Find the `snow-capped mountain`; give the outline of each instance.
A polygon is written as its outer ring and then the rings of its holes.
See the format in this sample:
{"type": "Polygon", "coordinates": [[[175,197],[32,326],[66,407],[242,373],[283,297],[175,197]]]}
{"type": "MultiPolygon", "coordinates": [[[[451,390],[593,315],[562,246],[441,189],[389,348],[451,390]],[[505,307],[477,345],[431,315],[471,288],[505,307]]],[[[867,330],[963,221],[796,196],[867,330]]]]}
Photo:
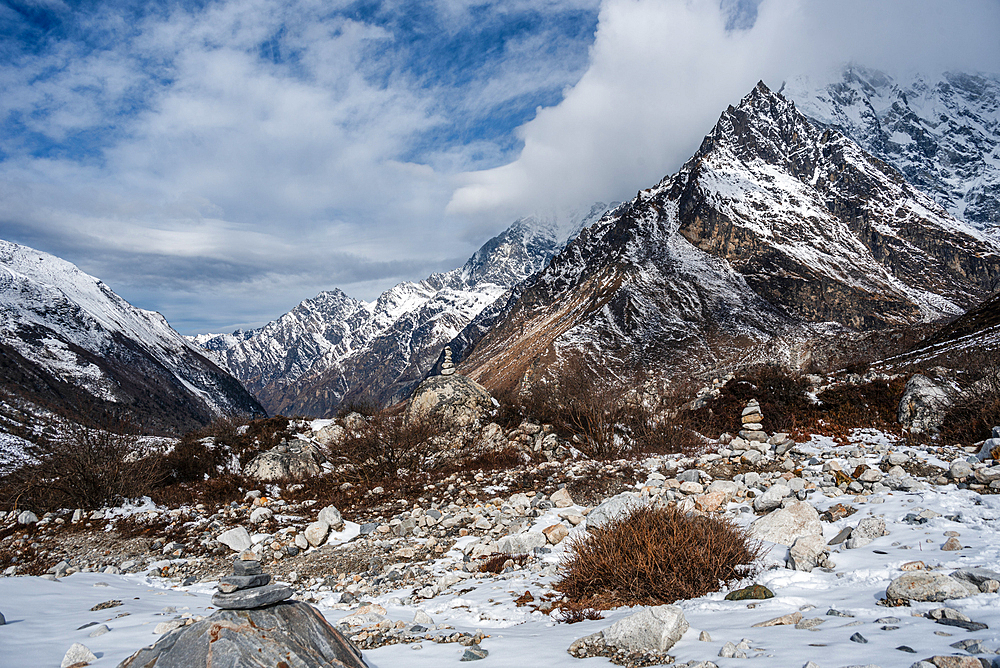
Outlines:
{"type": "Polygon", "coordinates": [[[680,355],[686,361],[737,356],[774,337],[809,337],[831,327],[861,330],[924,321],[961,313],[994,290],[1000,277],[1000,244],[951,215],[929,197],[908,184],[900,174],[837,131],[815,126],[789,101],[760,83],[737,107],[727,109],[694,156],[679,171],[608,214],[577,237],[545,269],[524,282],[502,308],[488,310],[452,344],[465,372],[489,387],[517,384],[528,371],[545,367],[568,351],[599,351],[601,358],[622,361],[627,369],[668,365],[680,355]]]}
{"type": "Polygon", "coordinates": [[[161,314],[134,308],[101,281],[81,271],[69,262],[18,244],[0,241],[0,345],[3,355],[2,401],[5,415],[33,408],[75,418],[97,418],[103,411],[124,412],[149,432],[172,433],[200,426],[223,414],[264,414],[260,405],[234,378],[204,357],[203,352],[171,328],[161,314]]]}
{"type": "Polygon", "coordinates": [[[937,76],[915,75],[897,80],[879,71],[851,66],[827,80],[803,77],[787,82],[781,92],[796,103],[800,111],[819,124],[837,129],[853,139],[868,152],[890,164],[903,173],[909,182],[930,195],[955,216],[1000,239],[1000,76],[993,74],[947,73],[937,76]]]}
{"type": "Polygon", "coordinates": [[[421,281],[399,283],[370,304],[350,297],[338,290],[327,291],[305,301],[276,320],[254,331],[193,339],[219,357],[221,362],[254,393],[271,413],[327,415],[344,403],[356,400],[390,403],[404,399],[435,362],[444,345],[458,334],[469,322],[511,287],[542,268],[581,228],[597,220],[608,207],[596,203],[590,210],[564,217],[524,217],[484,244],[461,268],[433,275],[421,281]]]}

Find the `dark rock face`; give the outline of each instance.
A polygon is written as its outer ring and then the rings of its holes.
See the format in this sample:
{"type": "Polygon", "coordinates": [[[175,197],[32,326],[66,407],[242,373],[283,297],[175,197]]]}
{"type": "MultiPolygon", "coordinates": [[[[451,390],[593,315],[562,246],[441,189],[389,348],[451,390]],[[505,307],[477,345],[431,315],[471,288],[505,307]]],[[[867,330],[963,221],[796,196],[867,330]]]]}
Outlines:
{"type": "Polygon", "coordinates": [[[802,112],[821,126],[836,129],[853,139],[867,151],[899,170],[911,184],[930,195],[956,217],[1000,239],[1000,167],[991,159],[1000,145],[1000,76],[951,72],[936,76],[917,75],[896,79],[880,71],[851,66],[845,69],[838,80],[822,85],[811,84],[808,80],[795,80],[786,87],[785,95],[797,103],[802,112]]]}
{"type": "Polygon", "coordinates": [[[321,614],[309,605],[301,602],[284,602],[264,608],[249,610],[220,610],[209,618],[167,634],[153,645],[137,652],[119,664],[119,668],[146,668],[251,667],[324,668],[331,666],[349,668],[367,668],[359,651],[323,618],[321,614]]]}

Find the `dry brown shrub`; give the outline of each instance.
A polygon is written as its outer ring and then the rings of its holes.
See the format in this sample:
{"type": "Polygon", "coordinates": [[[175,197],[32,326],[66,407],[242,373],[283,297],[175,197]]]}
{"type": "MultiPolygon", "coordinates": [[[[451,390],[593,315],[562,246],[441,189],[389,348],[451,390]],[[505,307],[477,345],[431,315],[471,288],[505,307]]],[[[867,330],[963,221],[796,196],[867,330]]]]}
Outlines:
{"type": "Polygon", "coordinates": [[[42,510],[55,510],[61,508],[94,508],[146,495],[163,480],[163,474],[158,457],[146,453],[140,442],[136,427],[127,421],[106,421],[101,427],[74,426],[67,437],[37,445],[28,452],[37,460],[14,471],[0,483],[3,504],[11,508],[16,504],[42,510]]]}
{"type": "Polygon", "coordinates": [[[747,537],[745,531],[725,520],[707,516],[686,516],[673,507],[663,508],[644,507],[572,542],[560,569],[562,578],[554,587],[580,606],[607,609],[623,605],[658,605],[698,597],[755,574],[762,546],[747,537]]]}
{"type": "Polygon", "coordinates": [[[441,424],[429,417],[412,417],[380,411],[365,420],[358,428],[348,431],[347,437],[338,445],[327,446],[325,454],[330,461],[345,466],[341,475],[344,480],[373,487],[381,480],[398,476],[401,472],[416,473],[422,469],[426,457],[434,451],[436,440],[444,433],[441,424]]]}
{"type": "Polygon", "coordinates": [[[949,442],[971,444],[991,437],[992,427],[1000,425],[1000,355],[994,350],[981,350],[968,353],[961,366],[963,390],[947,413],[941,428],[941,436],[949,442]]]}
{"type": "Polygon", "coordinates": [[[522,566],[528,561],[528,554],[518,554],[500,553],[485,556],[481,558],[478,568],[478,572],[498,574],[501,573],[509,562],[518,567],[522,566]]]}
{"type": "Polygon", "coordinates": [[[556,617],[556,622],[570,624],[590,620],[597,620],[604,619],[603,613],[591,607],[587,607],[569,603],[565,603],[560,606],[560,610],[556,617]]]}

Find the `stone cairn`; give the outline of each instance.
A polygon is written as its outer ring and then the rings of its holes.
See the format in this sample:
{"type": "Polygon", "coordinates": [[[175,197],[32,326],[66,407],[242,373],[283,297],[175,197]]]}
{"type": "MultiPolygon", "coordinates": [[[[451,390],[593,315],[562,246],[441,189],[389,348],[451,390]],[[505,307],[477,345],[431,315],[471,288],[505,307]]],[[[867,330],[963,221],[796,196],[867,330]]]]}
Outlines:
{"type": "Polygon", "coordinates": [[[756,399],[752,399],[742,411],[740,436],[744,439],[751,442],[767,442],[768,437],[762,426],[762,416],[759,404],[756,399]]]}
{"type": "Polygon", "coordinates": [[[218,590],[214,595],[212,601],[214,606],[221,609],[253,609],[266,607],[288,599],[294,594],[290,587],[270,582],[271,576],[263,572],[259,561],[237,559],[234,563],[234,574],[220,579],[218,590]]]}
{"type": "Polygon", "coordinates": [[[444,352],[445,356],[441,366],[441,375],[446,376],[455,375],[455,368],[452,359],[452,353],[450,347],[445,347],[444,352]]]}

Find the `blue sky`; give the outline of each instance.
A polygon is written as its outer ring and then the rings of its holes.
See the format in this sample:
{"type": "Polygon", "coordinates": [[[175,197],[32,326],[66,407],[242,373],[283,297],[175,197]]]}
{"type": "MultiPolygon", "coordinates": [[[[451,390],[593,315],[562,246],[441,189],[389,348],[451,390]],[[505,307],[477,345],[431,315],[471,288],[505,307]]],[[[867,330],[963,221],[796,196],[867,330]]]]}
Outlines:
{"type": "Polygon", "coordinates": [[[1000,1],[845,3],[793,0],[572,0],[333,2],[318,0],[207,0],[198,2],[6,0],[0,11],[0,237],[56,254],[101,278],[137,306],[158,310],[181,332],[224,331],[263,323],[323,289],[337,287],[366,300],[396,282],[459,266],[480,244],[522,214],[559,212],[632,195],[680,166],[727,104],[734,103],[760,78],[769,81],[850,61],[876,67],[997,69],[1000,1]]]}

